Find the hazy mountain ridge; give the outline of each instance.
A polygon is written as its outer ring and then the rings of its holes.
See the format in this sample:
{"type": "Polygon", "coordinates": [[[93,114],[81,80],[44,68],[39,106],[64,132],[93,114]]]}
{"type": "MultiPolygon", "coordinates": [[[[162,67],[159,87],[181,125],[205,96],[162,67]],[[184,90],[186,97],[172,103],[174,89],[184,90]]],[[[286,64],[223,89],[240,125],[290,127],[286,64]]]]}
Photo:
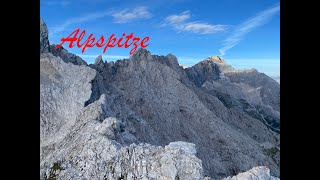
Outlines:
{"type": "MultiPolygon", "coordinates": [[[[225,64],[222,59],[211,57],[190,68],[183,69],[174,55],[161,56],[151,55],[146,49],[140,49],[128,59],[114,62],[103,62],[102,57],[97,57],[96,62],[88,66],[83,61],[65,50],[56,52],[49,46],[45,24],[40,19],[40,68],[41,74],[40,95],[41,99],[40,104],[41,140],[41,177],[45,179],[53,176],[62,179],[74,178],[79,179],[112,179],[123,178],[132,179],[136,178],[159,179],[203,179],[205,175],[219,179],[245,171],[257,166],[267,165],[274,176],[279,176],[280,133],[279,118],[280,107],[279,84],[262,74],[255,71],[238,71],[225,64]]],[[[270,177],[266,171],[266,177],[270,177]]]]}

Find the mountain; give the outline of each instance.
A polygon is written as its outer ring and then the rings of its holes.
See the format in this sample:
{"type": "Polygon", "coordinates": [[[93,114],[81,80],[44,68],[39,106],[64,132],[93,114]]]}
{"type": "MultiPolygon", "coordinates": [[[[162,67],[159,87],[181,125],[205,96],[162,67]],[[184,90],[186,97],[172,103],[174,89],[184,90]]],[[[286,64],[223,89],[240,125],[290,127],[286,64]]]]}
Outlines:
{"type": "MultiPolygon", "coordinates": [[[[40,121],[41,136],[40,149],[40,171],[41,179],[186,179],[221,179],[230,177],[251,169],[258,166],[267,166],[266,177],[280,177],[280,85],[275,81],[264,74],[253,70],[238,71],[225,63],[224,59],[216,56],[210,57],[191,67],[181,67],[176,57],[171,54],[164,56],[153,55],[145,49],[139,49],[128,59],[106,62],[99,55],[94,64],[87,64],[79,57],[61,49],[56,50],[54,45],[49,45],[48,32],[44,22],[40,19],[40,121]]],[[[265,173],[259,170],[258,174],[265,173]]]]}

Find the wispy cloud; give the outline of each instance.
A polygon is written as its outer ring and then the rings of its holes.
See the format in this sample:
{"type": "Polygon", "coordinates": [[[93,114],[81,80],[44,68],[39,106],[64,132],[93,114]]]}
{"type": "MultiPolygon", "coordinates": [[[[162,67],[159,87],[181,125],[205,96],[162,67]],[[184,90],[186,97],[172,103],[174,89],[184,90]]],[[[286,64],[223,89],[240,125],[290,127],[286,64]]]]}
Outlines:
{"type": "Polygon", "coordinates": [[[226,25],[211,25],[207,23],[196,22],[186,23],[185,25],[183,29],[183,30],[192,32],[202,34],[207,34],[211,33],[218,32],[225,30],[226,25]]]}
{"type": "Polygon", "coordinates": [[[186,31],[195,33],[200,34],[209,34],[218,32],[223,31],[225,30],[227,26],[225,25],[214,25],[207,23],[198,21],[190,22],[186,22],[191,18],[191,14],[190,11],[185,11],[179,14],[167,16],[164,20],[164,24],[163,22],[162,26],[171,26],[180,32],[182,31],[186,31]]]}
{"type": "Polygon", "coordinates": [[[173,25],[175,26],[185,22],[187,20],[191,17],[190,11],[185,11],[177,15],[171,15],[166,17],[164,21],[165,21],[165,24],[173,25]]]}
{"type": "Polygon", "coordinates": [[[49,36],[51,36],[59,33],[62,32],[71,25],[83,23],[89,21],[91,21],[108,16],[112,16],[114,19],[114,23],[126,23],[139,19],[147,19],[151,17],[152,16],[150,12],[149,11],[148,12],[146,7],[140,6],[141,7],[137,7],[132,10],[127,9],[121,10],[117,12],[108,10],[100,12],[91,13],[78,17],[68,19],[62,24],[49,28],[52,31],[49,31],[49,36]]]}
{"type": "Polygon", "coordinates": [[[152,14],[148,11],[146,7],[142,6],[131,9],[125,9],[120,11],[116,11],[111,14],[113,16],[115,24],[116,23],[125,23],[130,22],[134,20],[141,19],[148,19],[152,17],[152,14]]]}
{"type": "Polygon", "coordinates": [[[226,38],[223,42],[223,46],[219,51],[222,57],[226,52],[227,51],[235,46],[250,32],[256,28],[266,23],[275,15],[280,11],[280,4],[278,4],[274,6],[259,13],[255,16],[248,19],[244,22],[235,28],[235,29],[231,34],[230,36],[226,38]]]}
{"type": "Polygon", "coordinates": [[[77,24],[89,21],[99,19],[97,18],[102,18],[110,14],[110,12],[109,11],[103,12],[102,12],[87,14],[83,16],[69,19],[67,19],[64,23],[57,26],[50,28],[53,30],[49,31],[49,36],[52,35],[59,33],[63,31],[68,27],[74,24],[77,24]]]}

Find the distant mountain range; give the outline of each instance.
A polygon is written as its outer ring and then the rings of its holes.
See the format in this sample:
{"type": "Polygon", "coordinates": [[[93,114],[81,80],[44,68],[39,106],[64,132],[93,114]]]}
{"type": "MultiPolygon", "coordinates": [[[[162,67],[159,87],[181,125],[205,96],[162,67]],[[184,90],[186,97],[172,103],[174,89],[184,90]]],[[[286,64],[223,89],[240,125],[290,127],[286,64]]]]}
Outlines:
{"type": "Polygon", "coordinates": [[[175,56],[171,54],[164,56],[152,55],[147,49],[138,49],[130,58],[113,62],[106,62],[99,55],[93,64],[88,64],[79,57],[62,48],[57,49],[48,42],[48,31],[44,21],[40,19],[40,150],[40,179],[106,179],[111,180],[128,179],[169,179],[175,180],[222,179],[226,180],[235,179],[277,179],[280,175],[280,84],[273,79],[255,69],[238,70],[225,63],[224,59],[213,55],[191,67],[182,67],[175,56]]]}

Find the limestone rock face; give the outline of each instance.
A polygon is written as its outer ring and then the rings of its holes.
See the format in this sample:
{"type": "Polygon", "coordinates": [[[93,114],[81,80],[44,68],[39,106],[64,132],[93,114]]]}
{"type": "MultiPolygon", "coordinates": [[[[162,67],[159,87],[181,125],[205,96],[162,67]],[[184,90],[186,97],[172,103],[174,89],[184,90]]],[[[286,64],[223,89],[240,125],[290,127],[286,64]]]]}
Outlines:
{"type": "Polygon", "coordinates": [[[95,76],[95,70],[85,66],[77,66],[70,63],[65,63],[61,58],[48,54],[41,54],[40,63],[41,76],[40,91],[40,95],[41,99],[40,103],[41,140],[40,144],[41,172],[41,179],[48,179],[52,178],[63,179],[155,179],[203,179],[203,172],[201,160],[196,157],[196,149],[194,144],[183,142],[174,142],[164,147],[147,144],[131,144],[128,146],[123,146],[115,140],[118,136],[126,136],[126,139],[130,139],[132,135],[122,128],[123,124],[113,117],[105,118],[106,99],[104,94],[95,102],[85,106],[85,101],[89,99],[91,91],[91,86],[90,82],[95,76]]]}
{"type": "MultiPolygon", "coordinates": [[[[177,64],[174,59],[169,61],[168,56],[157,56],[144,49],[139,49],[130,59],[113,62],[105,62],[103,66],[91,66],[99,72],[93,83],[91,102],[99,98],[99,94],[116,94],[130,111],[134,112],[139,119],[143,119],[148,124],[148,128],[141,129],[138,124],[134,123],[127,112],[119,109],[113,109],[124,124],[131,124],[134,134],[138,141],[151,144],[164,146],[174,141],[184,141],[194,143],[198,149],[197,157],[201,158],[203,165],[205,174],[214,178],[220,178],[246,170],[259,165],[267,165],[272,169],[272,173],[279,175],[278,164],[270,157],[264,151],[259,145],[264,142],[269,142],[273,144],[279,144],[279,135],[275,132],[269,129],[260,119],[262,116],[253,105],[244,99],[242,100],[228,94],[217,91],[216,93],[198,86],[190,80],[186,71],[191,68],[184,69],[177,64]],[[145,132],[151,135],[148,137],[144,136],[145,132]]],[[[217,72],[219,65],[216,65],[214,61],[210,60],[211,67],[206,70],[204,66],[202,71],[196,70],[207,84],[206,77],[210,77],[212,81],[216,81],[222,79],[220,75],[222,71],[217,72]]],[[[224,77],[225,81],[229,78],[224,77]]]]}
{"type": "Polygon", "coordinates": [[[211,80],[214,81],[220,79],[220,70],[217,64],[214,61],[206,60],[199,63],[192,67],[185,70],[188,75],[189,79],[193,82],[199,87],[201,87],[207,80],[211,80]]]}
{"type": "Polygon", "coordinates": [[[74,54],[70,53],[64,48],[61,45],[61,47],[57,49],[55,44],[50,46],[53,56],[54,55],[61,58],[64,61],[68,63],[71,63],[77,65],[87,65],[87,63],[83,60],[82,59],[82,58],[74,54]]]}
{"type": "MultiPolygon", "coordinates": [[[[113,62],[104,62],[101,56],[97,57],[95,63],[88,65],[81,59],[71,53],[53,50],[41,53],[40,45],[40,175],[41,179],[106,179],[110,180],[127,179],[166,179],[170,180],[185,179],[222,179],[227,177],[231,179],[237,174],[245,179],[253,178],[240,172],[251,170],[247,174],[254,174],[262,178],[279,177],[280,155],[280,137],[276,124],[279,111],[278,104],[279,100],[278,89],[268,77],[255,71],[239,71],[227,65],[223,59],[218,57],[210,57],[192,67],[184,68],[179,65],[178,60],[174,55],[157,56],[144,49],[137,50],[130,58],[113,62]],[[268,171],[257,166],[268,166],[268,171]]],[[[46,28],[41,28],[40,39],[47,32],[46,28]]]]}
{"type": "Polygon", "coordinates": [[[45,54],[41,54],[40,61],[40,114],[41,144],[49,144],[54,142],[59,139],[61,139],[69,132],[69,128],[75,124],[76,117],[83,108],[86,101],[91,96],[91,86],[90,81],[96,76],[96,71],[86,66],[74,66],[70,63],[65,63],[61,58],[53,56],[50,52],[45,54]]]}
{"type": "MultiPolygon", "coordinates": [[[[185,69],[189,79],[195,83],[199,87],[210,94],[220,94],[220,96],[229,96],[249,103],[255,111],[254,115],[251,113],[248,114],[257,118],[269,128],[278,133],[280,132],[280,85],[274,80],[262,73],[257,72],[255,69],[247,70],[237,70],[228,65],[222,58],[214,56],[206,59],[190,68],[185,69]]],[[[220,99],[226,106],[230,106],[229,100],[222,97],[220,99]]]]}
{"type": "Polygon", "coordinates": [[[46,25],[44,21],[40,18],[40,53],[45,53],[50,52],[50,46],[48,38],[48,30],[46,25]]]}
{"type": "Polygon", "coordinates": [[[99,66],[97,65],[103,64],[102,56],[100,54],[95,60],[94,65],[99,66]]]}
{"type": "Polygon", "coordinates": [[[223,180],[281,180],[278,178],[274,177],[270,175],[270,169],[265,166],[258,166],[260,167],[255,167],[246,172],[240,173],[238,175],[231,177],[224,178],[223,180]]]}

